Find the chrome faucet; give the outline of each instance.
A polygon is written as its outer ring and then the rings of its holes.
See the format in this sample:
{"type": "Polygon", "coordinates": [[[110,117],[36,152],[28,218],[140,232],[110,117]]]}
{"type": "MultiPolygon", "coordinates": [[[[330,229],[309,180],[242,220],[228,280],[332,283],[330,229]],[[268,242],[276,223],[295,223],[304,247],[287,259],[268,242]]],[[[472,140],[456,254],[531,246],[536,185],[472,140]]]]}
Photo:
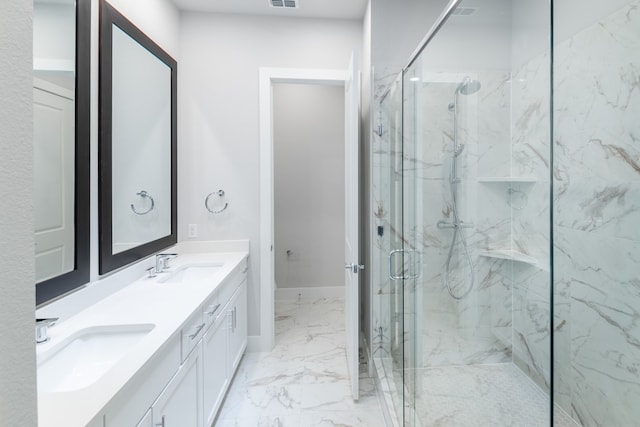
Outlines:
{"type": "Polygon", "coordinates": [[[60,318],[37,318],[35,325],[35,335],[36,343],[41,343],[45,342],[49,340],[47,333],[48,327],[53,326],[60,318]]]}
{"type": "Polygon", "coordinates": [[[177,257],[177,253],[162,253],[156,255],[155,270],[155,274],[162,273],[165,269],[169,268],[169,261],[174,258],[177,257]]]}

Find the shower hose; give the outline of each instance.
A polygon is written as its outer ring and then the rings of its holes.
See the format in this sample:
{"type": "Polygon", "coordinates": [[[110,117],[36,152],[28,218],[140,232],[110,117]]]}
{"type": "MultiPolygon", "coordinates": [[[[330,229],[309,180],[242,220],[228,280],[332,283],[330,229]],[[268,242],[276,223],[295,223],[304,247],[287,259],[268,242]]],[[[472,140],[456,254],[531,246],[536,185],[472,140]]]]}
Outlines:
{"type": "Polygon", "coordinates": [[[461,230],[462,223],[459,219],[457,201],[457,180],[450,176],[450,183],[452,202],[453,224],[453,234],[446,262],[444,274],[444,282],[451,297],[457,300],[460,300],[464,298],[470,293],[473,288],[475,280],[475,271],[466,239],[461,230]],[[456,295],[452,288],[450,278],[451,262],[455,245],[459,237],[463,247],[464,254],[470,271],[470,283],[467,289],[460,295],[456,295]]]}

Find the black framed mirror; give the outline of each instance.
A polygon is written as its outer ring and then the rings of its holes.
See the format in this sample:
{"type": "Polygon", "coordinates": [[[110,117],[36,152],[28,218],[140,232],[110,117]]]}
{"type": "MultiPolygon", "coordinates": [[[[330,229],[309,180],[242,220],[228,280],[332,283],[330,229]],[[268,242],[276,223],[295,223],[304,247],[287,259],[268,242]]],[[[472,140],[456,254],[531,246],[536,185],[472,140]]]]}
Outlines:
{"type": "Polygon", "coordinates": [[[40,306],[88,283],[90,264],[90,76],[91,0],[34,0],[34,151],[36,304],[40,306]]]}
{"type": "Polygon", "coordinates": [[[105,274],[177,243],[177,63],[173,58],[107,2],[103,0],[100,4],[100,107],[99,188],[100,210],[99,230],[100,248],[99,274],[105,274]]]}

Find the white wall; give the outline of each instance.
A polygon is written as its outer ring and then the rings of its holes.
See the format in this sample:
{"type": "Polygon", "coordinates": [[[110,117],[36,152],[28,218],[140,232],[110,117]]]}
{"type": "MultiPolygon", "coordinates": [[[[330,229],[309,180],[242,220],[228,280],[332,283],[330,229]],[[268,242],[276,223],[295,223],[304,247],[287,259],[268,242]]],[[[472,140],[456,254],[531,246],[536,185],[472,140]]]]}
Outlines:
{"type": "Polygon", "coordinates": [[[406,0],[402,1],[392,0],[372,0],[371,4],[372,52],[372,63],[376,77],[376,83],[383,79],[386,84],[390,84],[407,63],[410,56],[427,33],[447,4],[449,0],[406,0]]]}
{"type": "Polygon", "coordinates": [[[33,195],[32,58],[32,2],[25,1],[0,2],[0,66],[2,70],[0,81],[0,97],[3,101],[0,105],[0,186],[2,193],[0,200],[0,246],[2,252],[0,258],[0,299],[3,303],[0,312],[0,386],[0,426],[31,427],[37,425],[34,326],[35,289],[33,195]]]}
{"type": "MultiPolygon", "coordinates": [[[[176,7],[171,0],[108,0],[111,5],[132,22],[156,43],[176,59],[178,59],[179,33],[180,15],[176,7]]],[[[95,10],[97,10],[97,1],[95,1],[95,10]]]]}
{"type": "Polygon", "coordinates": [[[73,3],[66,4],[58,3],[46,3],[38,2],[34,7],[34,13],[33,17],[34,27],[33,44],[34,66],[37,70],[40,66],[53,66],[57,69],[73,70],[75,54],[75,7],[73,3]]]}
{"type": "Polygon", "coordinates": [[[249,336],[260,335],[260,317],[259,248],[273,242],[260,242],[259,215],[259,136],[258,79],[260,67],[347,69],[352,49],[359,49],[362,44],[361,22],[338,20],[290,19],[286,18],[183,13],[181,20],[179,90],[179,240],[185,236],[187,224],[197,224],[199,231],[198,240],[250,238],[251,244],[249,287],[249,336]],[[225,190],[230,207],[223,214],[215,215],[205,211],[204,200],[208,193],[219,189],[225,190]]]}
{"type": "Polygon", "coordinates": [[[345,233],[344,182],[344,86],[286,84],[276,84],[273,89],[274,157],[274,239],[275,280],[278,288],[344,286],[344,239],[345,233]],[[291,255],[286,254],[287,250],[293,251],[291,255]]]}

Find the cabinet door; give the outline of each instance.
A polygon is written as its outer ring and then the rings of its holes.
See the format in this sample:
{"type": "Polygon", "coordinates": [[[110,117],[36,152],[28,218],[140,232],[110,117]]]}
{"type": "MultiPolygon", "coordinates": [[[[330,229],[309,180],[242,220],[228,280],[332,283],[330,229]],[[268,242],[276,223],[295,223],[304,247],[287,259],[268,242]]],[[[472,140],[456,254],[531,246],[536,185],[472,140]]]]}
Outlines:
{"type": "Polygon", "coordinates": [[[202,427],[201,385],[200,381],[202,370],[201,344],[199,344],[180,367],[175,375],[152,406],[153,427],[202,427]]]}
{"type": "Polygon", "coordinates": [[[150,408],[142,419],[137,425],[136,427],[153,427],[153,424],[152,411],[150,408]]]}
{"type": "Polygon", "coordinates": [[[225,391],[230,378],[227,374],[227,355],[228,323],[226,317],[221,315],[207,332],[203,338],[202,344],[203,350],[203,402],[205,426],[212,426],[217,411],[224,397],[225,391]]]}
{"type": "Polygon", "coordinates": [[[246,347],[247,341],[247,285],[245,279],[232,298],[228,311],[230,327],[229,332],[229,376],[231,377],[238,365],[246,347]]]}

